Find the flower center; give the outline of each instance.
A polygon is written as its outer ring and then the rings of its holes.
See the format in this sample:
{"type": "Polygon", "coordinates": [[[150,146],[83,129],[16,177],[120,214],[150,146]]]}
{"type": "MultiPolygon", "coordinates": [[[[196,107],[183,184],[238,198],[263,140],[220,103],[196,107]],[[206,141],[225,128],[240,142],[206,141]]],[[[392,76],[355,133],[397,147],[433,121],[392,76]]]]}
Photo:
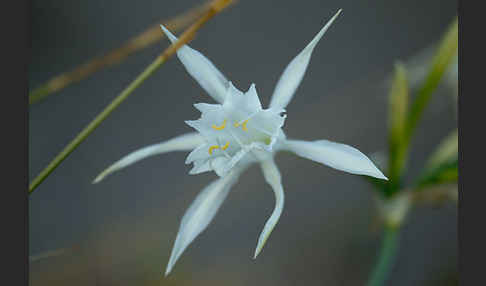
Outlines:
{"type": "MultiPolygon", "coordinates": [[[[235,121],[233,125],[235,128],[239,128],[241,126],[242,131],[248,132],[247,122],[251,119],[249,118],[241,122],[239,122],[235,121]]],[[[208,152],[211,156],[213,154],[213,150],[217,149],[226,150],[229,146],[230,142],[226,140],[226,144],[223,146],[217,145],[213,145],[209,147],[208,152]]],[[[220,126],[212,123],[211,128],[217,131],[222,131],[226,128],[227,124],[227,119],[224,119],[220,126]]],[[[231,135],[231,137],[241,145],[243,145],[239,139],[229,130],[228,130],[231,135]]],[[[269,142],[271,141],[269,140],[265,140],[265,142],[269,142]]],[[[219,144],[219,139],[218,142],[219,144]]]]}
{"type": "Polygon", "coordinates": [[[205,143],[191,152],[186,159],[186,163],[194,162],[193,174],[213,169],[221,177],[242,160],[247,162],[256,158],[251,158],[272,152],[275,143],[280,135],[285,118],[281,109],[263,109],[253,84],[245,94],[230,84],[223,104],[216,104],[198,103],[194,105],[201,113],[200,119],[186,121],[186,123],[200,132],[206,138],[205,143]]]}
{"type": "Polygon", "coordinates": [[[221,130],[225,129],[226,125],[226,119],[225,119],[222,124],[223,125],[218,126],[214,124],[213,123],[212,128],[219,131],[220,130],[221,130]]]}
{"type": "Polygon", "coordinates": [[[242,126],[242,130],[247,131],[248,131],[246,124],[247,124],[249,119],[247,119],[243,121],[244,122],[240,124],[239,122],[235,122],[234,125],[235,127],[239,127],[240,125],[242,126]]]}
{"type": "Polygon", "coordinates": [[[224,146],[214,145],[210,146],[208,151],[211,156],[214,149],[219,149],[226,150],[229,146],[229,142],[228,140],[224,146]]]}

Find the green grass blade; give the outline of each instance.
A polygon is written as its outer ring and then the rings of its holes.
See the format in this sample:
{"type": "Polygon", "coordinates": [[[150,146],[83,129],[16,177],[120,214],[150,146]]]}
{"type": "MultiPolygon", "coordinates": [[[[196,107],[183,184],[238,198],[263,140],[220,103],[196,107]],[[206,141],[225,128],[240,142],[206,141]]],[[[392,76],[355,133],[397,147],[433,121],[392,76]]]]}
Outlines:
{"type": "Polygon", "coordinates": [[[458,154],[458,130],[456,129],[450,134],[442,141],[434,152],[429,158],[426,164],[426,169],[433,169],[451,159],[457,158],[458,154]]]}
{"type": "Polygon", "coordinates": [[[453,61],[457,53],[458,45],[458,20],[457,16],[450,26],[440,42],[437,52],[433,60],[426,78],[417,95],[411,106],[406,128],[406,140],[408,144],[419,121],[420,120],[424,110],[428,104],[431,98],[431,96],[438,86],[441,79],[453,61]]]}
{"type": "Polygon", "coordinates": [[[447,161],[441,164],[433,169],[426,171],[419,179],[416,185],[416,190],[420,191],[426,187],[429,187],[435,185],[450,183],[457,182],[458,178],[458,160],[457,158],[447,161]]]}
{"type": "Polygon", "coordinates": [[[398,184],[403,169],[405,165],[406,159],[407,147],[405,143],[405,131],[407,116],[408,101],[409,93],[408,82],[405,67],[400,63],[395,64],[395,73],[389,97],[389,111],[388,116],[389,120],[388,125],[389,154],[388,175],[391,184],[398,184]]]}

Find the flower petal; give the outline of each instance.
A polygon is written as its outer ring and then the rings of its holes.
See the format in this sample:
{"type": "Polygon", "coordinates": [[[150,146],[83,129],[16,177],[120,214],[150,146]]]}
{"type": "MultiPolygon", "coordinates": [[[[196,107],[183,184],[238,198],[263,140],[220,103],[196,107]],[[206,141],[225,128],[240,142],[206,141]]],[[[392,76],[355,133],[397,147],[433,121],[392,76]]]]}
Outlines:
{"type": "Polygon", "coordinates": [[[209,160],[201,160],[197,161],[194,161],[193,166],[193,167],[189,172],[189,174],[193,175],[198,174],[212,170],[209,160]]]}
{"type": "Polygon", "coordinates": [[[314,38],[287,66],[280,78],[274,90],[270,104],[270,108],[285,108],[291,100],[305,73],[311,57],[314,48],[327,30],[340,13],[341,13],[342,9],[340,9],[327,23],[314,38]]]}
{"type": "Polygon", "coordinates": [[[210,143],[204,143],[206,144],[202,144],[190,152],[185,161],[185,164],[189,164],[193,162],[198,161],[204,160],[208,158],[208,150],[211,145],[215,145],[210,143]]]}
{"type": "Polygon", "coordinates": [[[259,237],[257,246],[255,251],[254,258],[260,253],[264,245],[272,231],[279,219],[283,209],[284,205],[284,194],[282,185],[281,180],[281,176],[279,171],[273,159],[274,158],[261,162],[261,166],[266,182],[271,185],[275,195],[276,203],[274,210],[265,225],[262,232],[259,237]]]}
{"type": "Polygon", "coordinates": [[[210,164],[211,168],[215,171],[217,175],[221,177],[226,176],[226,175],[230,170],[234,168],[237,163],[248,153],[251,148],[252,147],[246,147],[248,148],[243,148],[234,154],[231,158],[227,158],[223,156],[217,157],[215,158],[210,160],[210,164]]]}
{"type": "Polygon", "coordinates": [[[180,226],[172,251],[165,273],[166,277],[170,273],[175,263],[186,248],[209,224],[212,220],[229,192],[232,186],[236,181],[240,174],[241,170],[235,170],[226,176],[214,181],[200,192],[184,215],[181,222],[180,226]]]}
{"type": "Polygon", "coordinates": [[[134,163],[147,157],[159,154],[175,151],[182,151],[191,150],[196,147],[205,142],[202,136],[198,132],[194,132],[178,136],[167,141],[142,148],[129,154],[113,164],[98,175],[92,183],[97,183],[99,182],[108,175],[112,173],[128,166],[134,163]]]}
{"type": "Polygon", "coordinates": [[[223,110],[222,105],[218,104],[210,105],[212,104],[195,104],[194,106],[199,110],[205,110],[201,114],[200,118],[196,120],[188,120],[184,122],[199,132],[204,136],[209,138],[216,137],[221,134],[221,132],[211,127],[214,125],[219,125],[223,124],[224,120],[226,119],[223,110]]]}
{"type": "MultiPolygon", "coordinates": [[[[191,48],[187,45],[183,45],[177,52],[178,57],[188,72],[199,84],[207,93],[217,101],[221,103],[223,102],[228,86],[228,81],[224,75],[217,69],[211,61],[198,51],[191,48]]],[[[176,42],[178,39],[168,30],[162,25],[161,26],[163,31],[172,43],[176,42]]]]}
{"type": "Polygon", "coordinates": [[[194,107],[200,111],[202,113],[208,113],[221,112],[221,110],[222,106],[219,104],[213,104],[201,103],[198,103],[194,104],[194,107]]]}
{"type": "Polygon", "coordinates": [[[329,166],[336,169],[355,174],[372,176],[381,179],[388,180],[378,168],[373,163],[367,156],[355,148],[348,145],[333,142],[326,140],[310,141],[292,140],[287,140],[282,146],[283,150],[291,151],[300,156],[329,166]]]}
{"type": "Polygon", "coordinates": [[[255,84],[252,84],[246,93],[244,93],[239,90],[229,81],[229,86],[225,100],[223,104],[223,108],[227,114],[231,114],[238,121],[243,121],[247,119],[252,115],[262,110],[261,104],[256,91],[255,84]]]}
{"type": "Polygon", "coordinates": [[[279,115],[282,111],[271,108],[269,109],[265,109],[257,113],[249,120],[248,124],[248,128],[254,129],[260,132],[269,136],[276,137],[284,124],[287,115],[279,115]]]}

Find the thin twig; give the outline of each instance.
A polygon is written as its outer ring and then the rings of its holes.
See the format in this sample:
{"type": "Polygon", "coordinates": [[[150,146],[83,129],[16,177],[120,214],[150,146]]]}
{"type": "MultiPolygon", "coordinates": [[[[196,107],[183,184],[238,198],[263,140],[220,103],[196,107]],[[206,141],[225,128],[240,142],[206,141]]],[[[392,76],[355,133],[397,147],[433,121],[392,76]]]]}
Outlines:
{"type": "Polygon", "coordinates": [[[181,35],[178,41],[171,45],[159,56],[134,80],[100,113],[58,154],[41,172],[29,185],[29,195],[33,192],[40,183],[45,180],[48,175],[85,139],[95,130],[97,126],[107,118],[110,113],[114,110],[138,87],[164,63],[183,45],[189,42],[194,37],[196,32],[210,19],[230,4],[233,0],[213,0],[209,8],[204,15],[181,35]]]}
{"type": "MultiPolygon", "coordinates": [[[[126,58],[130,55],[147,47],[161,40],[165,35],[161,33],[159,23],[157,23],[138,35],[132,38],[120,47],[113,50],[101,56],[96,57],[76,67],[72,71],[65,72],[52,78],[29,93],[29,105],[36,103],[46,98],[48,95],[61,90],[71,84],[79,81],[106,67],[121,63],[126,58]]],[[[171,19],[162,22],[169,30],[176,31],[188,26],[204,14],[210,3],[206,3],[195,7],[184,13],[171,19]]]]}

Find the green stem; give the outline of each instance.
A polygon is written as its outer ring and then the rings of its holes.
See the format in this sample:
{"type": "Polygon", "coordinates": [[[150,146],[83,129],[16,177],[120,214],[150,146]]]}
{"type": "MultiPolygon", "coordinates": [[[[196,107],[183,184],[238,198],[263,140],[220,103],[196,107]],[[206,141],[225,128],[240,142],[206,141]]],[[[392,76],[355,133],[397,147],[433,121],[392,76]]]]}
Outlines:
{"type": "Polygon", "coordinates": [[[100,113],[58,154],[40,173],[29,185],[29,195],[35,190],[37,186],[41,184],[54,169],[85,139],[107,118],[110,113],[114,110],[138,87],[164,63],[171,56],[182,46],[193,38],[197,30],[205,23],[215,15],[228,6],[233,1],[229,0],[213,0],[206,14],[197,21],[182,34],[177,42],[173,44],[159,56],[134,80],[100,113]]]}
{"type": "Polygon", "coordinates": [[[392,264],[392,261],[396,253],[398,243],[398,238],[399,228],[387,226],[384,231],[384,238],[383,238],[379,256],[378,260],[374,267],[372,274],[368,282],[367,286],[379,286],[383,285],[387,277],[392,264]]]}
{"type": "Polygon", "coordinates": [[[33,192],[39,184],[41,184],[54,169],[90,134],[100,125],[110,114],[114,110],[138,87],[159,67],[166,61],[166,57],[159,57],[152,63],[128,86],[100,113],[68,144],[39,174],[29,185],[29,195],[33,192]]]}

